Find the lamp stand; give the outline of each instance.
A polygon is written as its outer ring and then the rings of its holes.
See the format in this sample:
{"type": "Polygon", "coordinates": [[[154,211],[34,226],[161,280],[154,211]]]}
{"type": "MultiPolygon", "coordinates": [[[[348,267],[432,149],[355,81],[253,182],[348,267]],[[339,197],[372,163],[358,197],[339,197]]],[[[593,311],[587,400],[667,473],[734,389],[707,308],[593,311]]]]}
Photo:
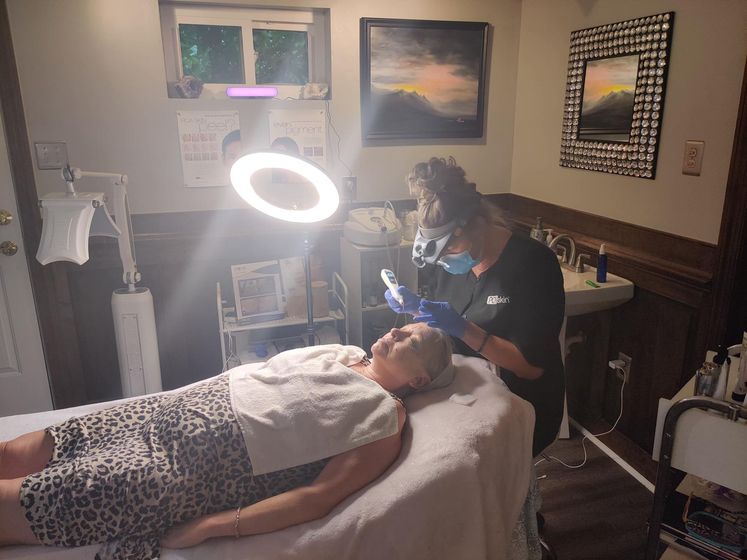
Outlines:
{"type": "Polygon", "coordinates": [[[123,398],[137,396],[162,391],[162,383],[153,300],[150,289],[138,286],[131,290],[124,288],[113,291],[111,302],[123,398]]]}
{"type": "MultiPolygon", "coordinates": [[[[252,206],[261,212],[278,219],[291,222],[308,224],[318,222],[330,217],[339,207],[339,193],[333,181],[320,166],[305,158],[284,152],[269,150],[244,154],[233,163],[230,173],[231,183],[239,196],[252,206]],[[255,189],[256,185],[252,183],[252,178],[255,173],[267,169],[279,169],[292,172],[299,175],[311,184],[318,196],[316,204],[309,208],[305,207],[301,209],[294,207],[292,194],[288,205],[278,206],[262,197],[255,189]]],[[[311,246],[308,229],[304,229],[304,250],[303,259],[305,271],[307,307],[307,333],[309,346],[313,346],[315,342],[313,315],[313,295],[310,258],[311,246]]]]}
{"type": "Polygon", "coordinates": [[[315,339],[313,317],[313,308],[311,270],[310,256],[312,247],[309,238],[309,233],[307,229],[304,232],[304,256],[303,254],[306,283],[307,315],[307,326],[308,346],[315,346],[315,339]]]}
{"type": "MultiPolygon", "coordinates": [[[[153,300],[150,289],[136,286],[141,277],[136,265],[130,212],[127,201],[127,174],[83,171],[68,164],[62,170],[62,176],[67,184],[67,195],[63,198],[53,197],[58,210],[60,201],[84,199],[75,189],[74,182],[84,177],[109,180],[113,185],[112,202],[115,221],[111,220],[103,204],[105,218],[89,218],[85,231],[78,231],[77,235],[85,235],[83,253],[77,245],[74,258],[70,258],[68,250],[60,253],[39,250],[36,259],[43,264],[60,260],[66,260],[82,264],[88,260],[87,240],[88,236],[104,236],[116,238],[123,269],[122,280],[127,287],[115,290],[112,295],[111,303],[123,398],[162,391],[162,383],[153,300]]],[[[47,215],[49,196],[40,201],[44,212],[42,240],[47,239],[47,231],[53,240],[52,246],[71,246],[71,219],[57,213],[57,218],[47,215]]],[[[92,193],[96,198],[87,198],[100,203],[103,199],[103,193],[92,193]]]]}

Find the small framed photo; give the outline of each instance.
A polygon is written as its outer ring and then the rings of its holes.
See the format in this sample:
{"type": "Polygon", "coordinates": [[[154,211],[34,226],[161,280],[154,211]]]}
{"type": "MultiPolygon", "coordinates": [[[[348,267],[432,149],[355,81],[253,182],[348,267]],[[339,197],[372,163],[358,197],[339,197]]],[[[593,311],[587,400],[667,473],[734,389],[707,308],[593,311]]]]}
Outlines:
{"type": "Polygon", "coordinates": [[[483,22],[475,22],[361,18],[360,27],[362,129],[364,140],[456,138],[478,138],[483,136],[487,49],[489,25],[483,22]]]}
{"type": "Polygon", "coordinates": [[[255,322],[278,319],[284,316],[279,262],[276,260],[253,263],[233,265],[231,270],[236,306],[237,321],[255,322]]]}

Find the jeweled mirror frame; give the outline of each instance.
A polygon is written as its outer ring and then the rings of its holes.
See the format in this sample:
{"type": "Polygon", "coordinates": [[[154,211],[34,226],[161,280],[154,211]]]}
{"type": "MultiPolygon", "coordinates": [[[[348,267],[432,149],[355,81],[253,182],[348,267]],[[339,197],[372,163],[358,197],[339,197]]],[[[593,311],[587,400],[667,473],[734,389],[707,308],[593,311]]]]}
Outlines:
{"type": "Polygon", "coordinates": [[[674,18],[674,11],[571,32],[569,57],[561,145],[560,166],[569,167],[650,179],[655,179],[661,123],[663,112],[674,18]],[[632,115],[628,142],[579,138],[587,63],[591,61],[616,58],[629,55],[639,55],[633,102],[632,115]]]}

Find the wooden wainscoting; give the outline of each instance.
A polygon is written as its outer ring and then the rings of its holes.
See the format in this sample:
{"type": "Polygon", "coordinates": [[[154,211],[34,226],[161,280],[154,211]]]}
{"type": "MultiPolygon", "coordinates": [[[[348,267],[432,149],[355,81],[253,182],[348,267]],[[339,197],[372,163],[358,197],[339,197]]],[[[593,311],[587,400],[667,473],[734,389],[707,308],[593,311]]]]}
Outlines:
{"type": "Polygon", "coordinates": [[[577,252],[590,253],[592,266],[596,266],[599,245],[603,242],[607,244],[608,270],[635,282],[635,296],[630,302],[606,312],[568,318],[567,337],[582,334],[584,342],[571,346],[567,359],[568,397],[571,415],[583,422],[591,422],[603,416],[610,423],[617,418],[620,383],[606,364],[622,351],[633,359],[629,384],[626,388],[624,412],[618,429],[646,451],[652,448],[658,398],[671,396],[692,376],[704,357],[707,341],[706,328],[711,301],[712,279],[716,256],[716,246],[511,194],[502,194],[491,197],[506,213],[516,230],[529,231],[538,216],[542,217],[544,226],[558,233],[569,233],[576,242],[577,252]]]}
{"type": "MultiPolygon", "coordinates": [[[[578,251],[591,253],[594,266],[599,243],[607,242],[610,271],[632,280],[636,286],[634,300],[607,312],[571,318],[568,323],[568,337],[583,333],[584,342],[572,346],[568,356],[569,404],[572,415],[581,421],[614,420],[618,412],[619,382],[606,365],[621,351],[634,358],[620,431],[643,449],[651,449],[658,397],[671,397],[698,367],[706,348],[705,325],[711,297],[711,272],[714,266],[715,246],[509,194],[491,196],[505,211],[516,232],[527,232],[538,216],[557,233],[569,233],[576,241],[578,251]]],[[[302,254],[303,228],[274,221],[251,210],[215,211],[133,216],[138,265],[143,274],[143,285],[150,288],[154,297],[164,389],[170,389],[213,375],[221,370],[214,284],[219,281],[230,286],[230,265],[302,254]]],[[[57,307],[66,309],[67,324],[76,337],[80,368],[64,370],[64,379],[52,378],[58,408],[120,397],[120,383],[110,304],[111,292],[121,285],[121,267],[114,241],[99,238],[91,241],[91,260],[82,268],[62,263],[50,265],[57,307]]],[[[311,231],[316,253],[322,257],[328,272],[339,269],[339,240],[342,221],[338,218],[311,231]]]]}

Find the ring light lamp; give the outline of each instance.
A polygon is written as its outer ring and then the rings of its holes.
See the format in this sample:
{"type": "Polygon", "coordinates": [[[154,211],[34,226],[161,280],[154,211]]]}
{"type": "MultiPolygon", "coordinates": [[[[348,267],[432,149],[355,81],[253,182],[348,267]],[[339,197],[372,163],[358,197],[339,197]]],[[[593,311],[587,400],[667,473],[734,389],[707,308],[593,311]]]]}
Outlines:
{"type": "Polygon", "coordinates": [[[336,211],[339,204],[339,194],[333,182],[325,172],[309,161],[289,154],[276,152],[255,152],[240,157],[233,165],[230,172],[231,183],[239,195],[249,204],[258,210],[268,215],[285,221],[307,223],[311,223],[323,220],[329,217],[336,211]],[[252,182],[253,175],[259,171],[277,169],[295,173],[309,181],[316,191],[319,200],[312,208],[297,210],[280,207],[273,204],[260,196],[252,182]]]}
{"type": "MultiPolygon", "coordinates": [[[[237,192],[249,205],[266,214],[281,220],[304,223],[318,222],[331,216],[337,210],[339,203],[339,194],[333,182],[325,172],[313,163],[301,157],[281,152],[266,151],[250,153],[242,156],[231,166],[230,177],[231,183],[237,192]],[[263,198],[252,183],[253,176],[261,170],[282,170],[295,173],[310,182],[319,198],[313,207],[298,210],[278,206],[263,198]]],[[[313,309],[310,260],[311,248],[308,231],[304,231],[304,262],[306,285],[308,346],[314,346],[314,338],[313,309]]]]}

